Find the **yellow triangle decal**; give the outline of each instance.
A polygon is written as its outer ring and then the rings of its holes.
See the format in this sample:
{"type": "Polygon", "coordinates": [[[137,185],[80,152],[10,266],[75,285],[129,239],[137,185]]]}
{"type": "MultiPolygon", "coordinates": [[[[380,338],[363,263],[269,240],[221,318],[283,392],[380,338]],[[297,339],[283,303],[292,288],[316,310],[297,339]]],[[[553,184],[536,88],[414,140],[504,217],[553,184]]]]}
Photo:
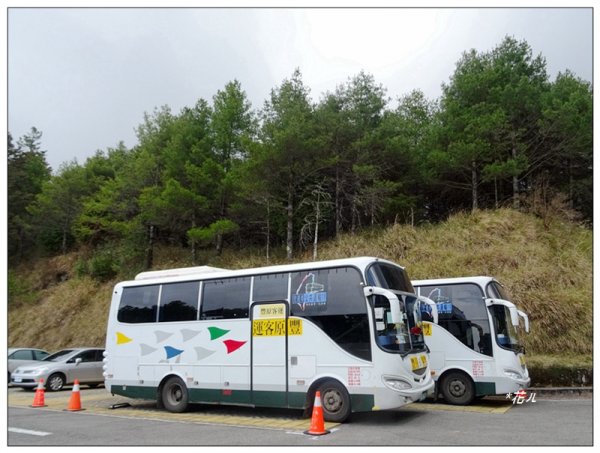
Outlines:
{"type": "Polygon", "coordinates": [[[117,345],[129,343],[129,342],[133,341],[132,339],[123,334],[119,332],[116,333],[117,337],[117,345]]]}

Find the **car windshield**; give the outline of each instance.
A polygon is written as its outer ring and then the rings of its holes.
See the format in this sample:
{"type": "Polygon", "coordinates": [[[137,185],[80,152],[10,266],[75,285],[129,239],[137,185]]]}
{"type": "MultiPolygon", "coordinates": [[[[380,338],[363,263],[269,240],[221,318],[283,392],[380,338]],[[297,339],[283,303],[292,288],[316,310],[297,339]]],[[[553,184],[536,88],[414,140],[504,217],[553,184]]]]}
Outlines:
{"type": "Polygon", "coordinates": [[[60,361],[64,360],[67,356],[74,352],[74,350],[68,349],[64,350],[62,350],[46,357],[42,360],[45,361],[51,361],[55,362],[56,361],[60,361]]]}

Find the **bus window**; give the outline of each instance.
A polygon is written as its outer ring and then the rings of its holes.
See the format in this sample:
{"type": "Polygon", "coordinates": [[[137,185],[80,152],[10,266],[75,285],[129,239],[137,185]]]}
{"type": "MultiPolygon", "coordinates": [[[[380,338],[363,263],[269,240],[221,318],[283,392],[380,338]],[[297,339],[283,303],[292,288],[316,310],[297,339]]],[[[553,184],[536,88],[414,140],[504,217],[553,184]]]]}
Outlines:
{"type": "Polygon", "coordinates": [[[390,302],[386,297],[379,295],[375,295],[370,297],[373,305],[375,319],[377,342],[385,350],[391,351],[408,352],[411,348],[410,342],[407,329],[404,325],[394,324],[391,318],[390,302]]]}
{"type": "Polygon", "coordinates": [[[371,352],[368,317],[362,286],[362,279],[360,274],[356,269],[349,267],[331,269],[311,270],[303,272],[292,273],[291,294],[291,315],[305,318],[310,320],[318,326],[334,341],[342,348],[351,354],[366,360],[371,360],[371,352]]]}
{"type": "MultiPolygon", "coordinates": [[[[371,300],[375,313],[376,322],[382,323],[386,326],[383,331],[377,329],[377,342],[386,350],[398,351],[402,353],[407,353],[414,349],[425,349],[425,342],[421,325],[421,305],[414,296],[404,295],[397,295],[403,306],[404,322],[400,324],[391,324],[389,303],[385,297],[379,296],[371,300]],[[382,320],[377,321],[382,309],[384,313],[382,320]]],[[[368,284],[395,292],[414,293],[415,291],[406,272],[400,267],[384,263],[375,263],[369,269],[367,275],[368,284]]]]}
{"type": "Polygon", "coordinates": [[[367,275],[368,284],[374,286],[386,289],[411,293],[414,293],[415,291],[406,272],[399,267],[383,263],[374,263],[369,269],[367,275]]]}
{"type": "Polygon", "coordinates": [[[485,301],[481,290],[476,284],[464,284],[457,284],[433,286],[424,286],[420,287],[420,293],[436,302],[439,319],[438,324],[449,332],[456,338],[464,344],[475,351],[493,357],[490,329],[485,301]]]}
{"type": "Polygon", "coordinates": [[[200,319],[204,320],[248,318],[250,290],[250,277],[243,277],[208,281],[205,281],[203,285],[200,319]]]}
{"type": "Polygon", "coordinates": [[[507,307],[499,305],[491,305],[490,310],[494,324],[496,335],[496,342],[502,347],[516,351],[520,351],[522,348],[520,344],[516,329],[512,324],[509,310],[507,307]]]}
{"type": "Polygon", "coordinates": [[[123,292],[121,298],[117,318],[119,322],[128,323],[141,323],[156,322],[157,318],[157,312],[159,285],[152,285],[150,286],[140,286],[123,288],[123,292]]]}
{"type": "Polygon", "coordinates": [[[184,321],[193,320],[197,320],[197,312],[199,292],[199,282],[184,282],[180,283],[166,284],[162,286],[159,309],[159,322],[184,321]]]}
{"type": "Polygon", "coordinates": [[[259,275],[254,277],[252,301],[266,301],[287,300],[288,296],[289,273],[283,273],[281,274],[275,274],[259,275]]]}
{"type": "Polygon", "coordinates": [[[492,280],[487,286],[488,297],[492,298],[501,299],[509,301],[511,300],[504,287],[497,282],[492,280]]]}

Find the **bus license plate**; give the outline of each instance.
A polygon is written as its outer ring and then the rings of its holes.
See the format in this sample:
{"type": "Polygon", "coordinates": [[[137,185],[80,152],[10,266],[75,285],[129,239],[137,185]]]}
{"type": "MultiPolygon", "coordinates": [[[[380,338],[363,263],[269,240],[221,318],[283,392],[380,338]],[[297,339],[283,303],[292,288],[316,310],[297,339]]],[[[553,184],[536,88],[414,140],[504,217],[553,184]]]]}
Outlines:
{"type": "Polygon", "coordinates": [[[526,364],[525,359],[526,358],[522,355],[519,356],[520,364],[523,366],[527,365],[526,364]]]}
{"type": "Polygon", "coordinates": [[[410,360],[411,360],[411,364],[412,370],[414,370],[420,368],[419,361],[417,357],[411,357],[410,360]]]}

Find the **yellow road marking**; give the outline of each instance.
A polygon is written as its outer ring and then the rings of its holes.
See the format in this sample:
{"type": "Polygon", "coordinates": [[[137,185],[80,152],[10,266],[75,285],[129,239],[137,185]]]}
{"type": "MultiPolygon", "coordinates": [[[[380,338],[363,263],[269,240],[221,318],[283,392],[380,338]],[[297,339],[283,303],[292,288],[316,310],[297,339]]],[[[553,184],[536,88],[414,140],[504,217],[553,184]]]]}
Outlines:
{"type": "MultiPolygon", "coordinates": [[[[184,421],[190,423],[253,427],[268,429],[299,431],[304,431],[310,428],[310,418],[290,418],[259,415],[254,416],[248,415],[234,415],[235,408],[228,406],[205,406],[201,408],[202,412],[170,413],[165,410],[157,409],[155,403],[110,396],[107,391],[107,394],[81,395],[82,406],[86,413],[105,415],[111,415],[128,418],[141,418],[168,421],[184,421]],[[132,406],[110,410],[110,405],[127,402],[132,406]],[[215,413],[224,411],[229,412],[225,414],[215,413]]],[[[45,400],[46,408],[36,408],[36,410],[62,410],[67,408],[70,397],[70,392],[63,392],[59,394],[45,393],[45,400]]],[[[9,391],[8,405],[15,407],[28,407],[33,403],[34,392],[14,393],[9,391]]],[[[325,428],[330,430],[341,424],[325,422],[325,428]]]]}

